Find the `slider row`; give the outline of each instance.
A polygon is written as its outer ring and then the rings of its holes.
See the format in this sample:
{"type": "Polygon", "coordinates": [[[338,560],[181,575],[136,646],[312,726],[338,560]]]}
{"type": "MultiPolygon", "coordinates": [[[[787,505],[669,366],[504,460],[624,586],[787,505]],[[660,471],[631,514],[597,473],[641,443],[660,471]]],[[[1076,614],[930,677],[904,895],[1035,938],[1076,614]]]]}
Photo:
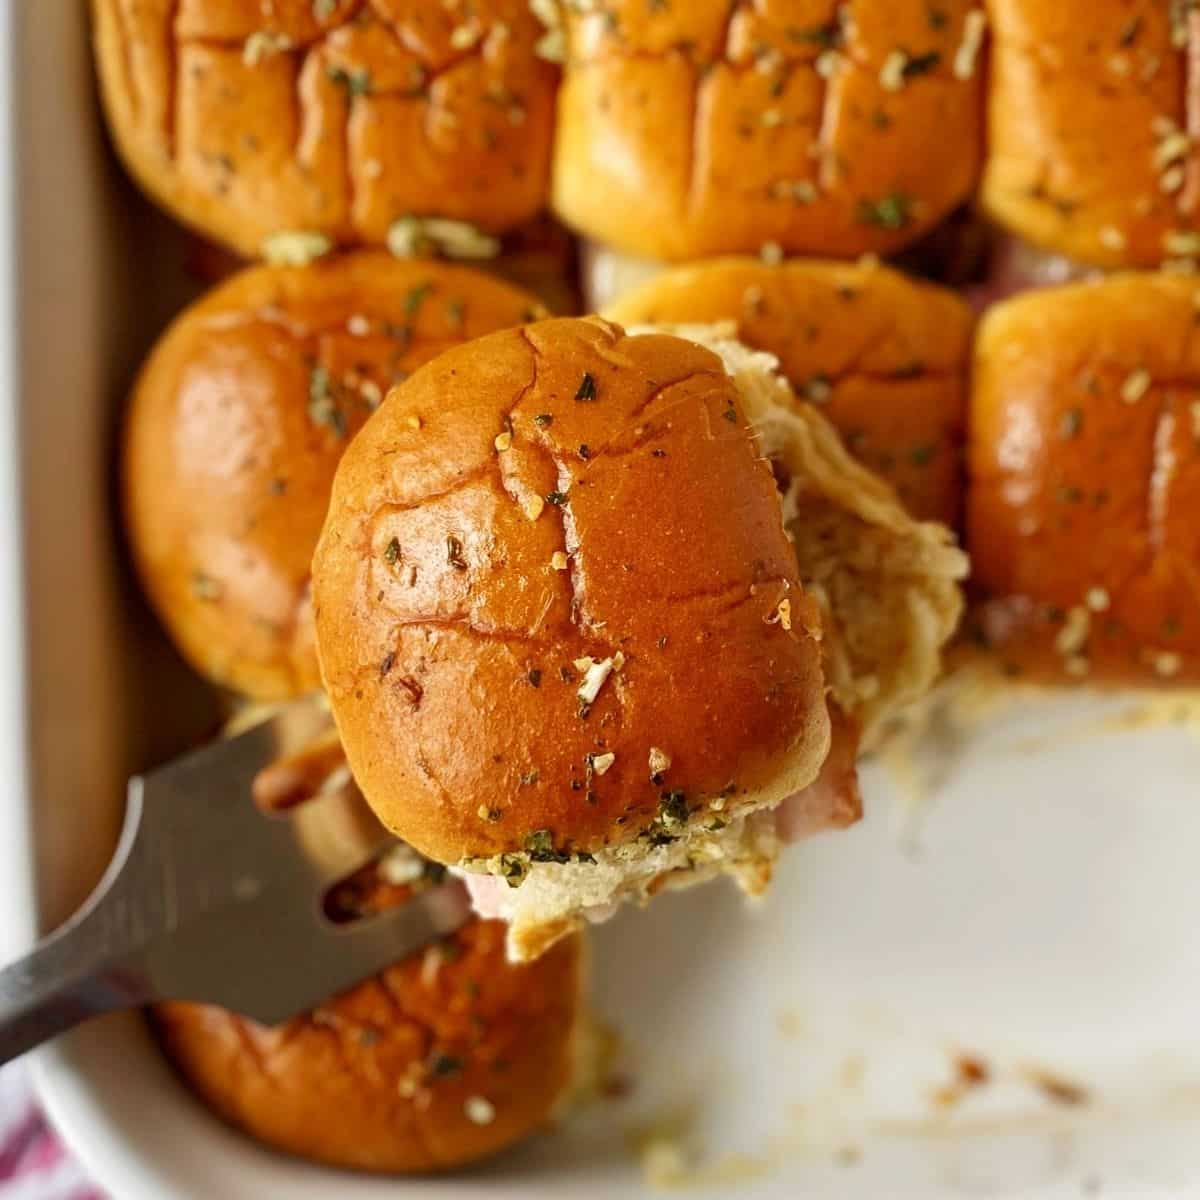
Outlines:
{"type": "MultiPolygon", "coordinates": [[[[957,294],[877,264],[792,260],[776,265],[734,257],[672,269],[620,297],[605,314],[624,325],[727,325],[745,345],[775,356],[798,401],[822,411],[853,455],[890,483],[912,515],[957,529],[973,561],[967,634],[1027,678],[1139,684],[1194,681],[1200,673],[1200,538],[1192,519],[1200,496],[1200,286],[1184,274],[1129,274],[1029,292],[990,308],[978,324],[957,294]]],[[[277,699],[319,686],[309,586],[311,557],[325,516],[334,471],[349,440],[391,388],[451,345],[547,314],[532,294],[468,267],[361,252],[302,268],[253,268],[236,275],[183,314],[153,352],[137,387],[128,424],[124,484],[133,548],[150,596],[178,644],[206,677],[256,699],[277,699]]]]}
{"type": "Polygon", "coordinates": [[[248,256],[295,261],[341,245],[389,245],[400,254],[430,236],[469,258],[549,207],[575,232],[627,254],[678,261],[777,246],[790,255],[890,254],[909,246],[973,196],[993,219],[1024,239],[1083,263],[1113,267],[1193,260],[1200,252],[1200,21],[1187,0],[989,0],[795,0],[731,6],[726,0],[486,0],[466,6],[395,0],[277,0],[271,6],[191,0],[169,5],[93,0],[101,85],[117,148],[147,191],[189,225],[248,256]]]}

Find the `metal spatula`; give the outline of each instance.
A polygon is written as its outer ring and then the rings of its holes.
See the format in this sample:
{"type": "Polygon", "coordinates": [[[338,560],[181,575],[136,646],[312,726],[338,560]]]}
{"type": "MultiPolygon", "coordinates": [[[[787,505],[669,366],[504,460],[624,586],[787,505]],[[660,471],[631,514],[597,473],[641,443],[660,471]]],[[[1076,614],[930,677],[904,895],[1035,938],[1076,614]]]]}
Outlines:
{"type": "Polygon", "coordinates": [[[470,906],[457,884],[438,886],[381,915],[338,925],[325,916],[322,903],[327,890],[394,843],[376,823],[356,821],[346,806],[359,799],[342,790],[319,796],[283,814],[266,814],[250,800],[252,784],[262,767],[299,751],[329,727],[329,716],[316,701],[302,701],[236,737],[219,742],[130,781],[125,822],[114,859],[83,908],[25,957],[0,972],[0,1062],[7,1061],[91,1016],[171,998],[215,1003],[272,1024],[308,1009],[461,926],[470,906]]]}

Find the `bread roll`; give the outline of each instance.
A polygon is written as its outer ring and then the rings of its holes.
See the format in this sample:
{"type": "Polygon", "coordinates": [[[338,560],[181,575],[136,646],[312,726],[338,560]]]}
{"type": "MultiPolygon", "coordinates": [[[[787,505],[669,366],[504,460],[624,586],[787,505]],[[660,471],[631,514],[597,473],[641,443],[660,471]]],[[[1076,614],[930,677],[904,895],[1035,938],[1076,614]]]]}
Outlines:
{"type": "Polygon", "coordinates": [[[854,256],[866,251],[890,252],[914,240],[969,195],[980,159],[982,11],[974,0],[856,0],[848,4],[770,3],[730,6],[725,0],[649,3],[644,0],[611,0],[603,6],[564,5],[566,61],[559,101],[552,189],[555,209],[572,227],[634,255],[676,260],[779,244],[786,252],[854,256]]]}
{"type": "Polygon", "coordinates": [[[1194,683],[1200,676],[1200,542],[1195,519],[1200,497],[1200,344],[1195,336],[1200,286],[1194,278],[1152,274],[1131,274],[1028,294],[992,308],[981,323],[975,353],[971,422],[968,536],[978,585],[984,594],[976,632],[1015,671],[1034,679],[1122,684],[1194,683]]]}
{"type": "Polygon", "coordinates": [[[587,319],[553,321],[486,338],[444,355],[399,388],[352,445],[335,481],[331,512],[313,564],[323,676],[354,774],[382,822],[434,859],[524,872],[530,858],[588,864],[594,903],[607,902],[623,867],[589,859],[661,829],[660,858],[676,851],[666,827],[716,825],[707,833],[756,871],[764,854],[743,828],[745,815],[811,783],[829,747],[816,609],[800,592],[773,479],[743,422],[736,390],[715,354],[669,336],[626,339],[614,325],[587,319]],[[793,606],[789,629],[775,617],[784,600],[793,606]]]}
{"type": "Polygon", "coordinates": [[[1083,262],[1105,266],[1144,265],[1200,255],[1200,164],[1196,144],[1200,126],[1200,15],[1175,0],[1133,4],[1122,0],[991,0],[991,73],[988,107],[988,156],[981,189],[985,210],[1024,238],[1083,262]]]}
{"type": "Polygon", "coordinates": [[[175,0],[92,0],[96,56],[104,102],[115,144],[130,170],[149,194],[180,219],[252,257],[264,252],[274,234],[303,232],[337,244],[381,244],[397,220],[411,216],[455,219],[498,233],[538,213],[545,203],[557,71],[534,51],[543,31],[524,0],[477,0],[465,7],[416,0],[175,0]]]}
{"type": "Polygon", "coordinates": [[[972,319],[968,306],[947,290],[913,280],[877,264],[843,264],[814,260],[792,260],[775,267],[750,258],[730,258],[671,269],[615,301],[607,311],[614,320],[628,324],[735,322],[739,341],[776,356],[798,399],[818,406],[858,459],[891,484],[913,516],[956,526],[961,510],[966,387],[972,319]]]}
{"type": "MultiPolygon", "coordinates": [[[[571,1088],[578,1056],[586,1043],[580,1012],[581,946],[577,938],[561,942],[534,964],[515,967],[504,962],[504,926],[475,920],[454,935],[297,1018],[272,1029],[213,1006],[169,1002],[156,1008],[153,1019],[166,1049],[189,1084],[222,1118],[273,1148],[328,1164],[378,1172],[424,1172],[460,1166],[497,1152],[543,1126],[571,1088]]],[[[385,859],[381,872],[365,872],[343,888],[343,902],[362,916],[403,902],[412,888],[388,883],[389,863],[385,859]]],[[[408,848],[400,848],[402,875],[411,876],[408,848]]]]}
{"type": "Polygon", "coordinates": [[[354,441],[338,470],[330,513],[313,563],[317,629],[324,680],[354,774],[381,821],[436,860],[503,880],[512,956],[532,957],[577,922],[581,911],[728,870],[750,891],[763,887],[778,847],[773,809],[814,783],[830,752],[830,718],[821,658],[833,654],[832,697],[855,722],[873,728],[936,674],[938,651],[957,618],[962,560],[945,531],[912,522],[888,488],[851,460],[823,418],[802,406],[772,411],[780,388],[772,359],[717,340],[718,354],[690,339],[654,332],[633,336],[598,318],[544,322],[451,350],[398,388],[354,441]],[[766,450],[787,464],[791,534],[805,547],[799,572],[766,450]],[[799,580],[806,571],[828,608],[826,620],[799,580]],[[875,630],[851,628],[859,619],[881,622],[875,630]],[[770,431],[760,441],[746,418],[770,431]]]}
{"type": "Polygon", "coordinates": [[[133,556],[150,599],[179,648],[197,669],[217,683],[259,699],[288,697],[318,685],[309,593],[310,560],[325,513],[335,466],[349,439],[393,383],[449,345],[527,319],[537,308],[530,295],[471,270],[442,264],[398,261],[383,253],[363,252],[303,268],[256,268],[238,274],[181,315],[155,347],[135,388],[125,430],[123,469],[124,508],[133,556]]]}

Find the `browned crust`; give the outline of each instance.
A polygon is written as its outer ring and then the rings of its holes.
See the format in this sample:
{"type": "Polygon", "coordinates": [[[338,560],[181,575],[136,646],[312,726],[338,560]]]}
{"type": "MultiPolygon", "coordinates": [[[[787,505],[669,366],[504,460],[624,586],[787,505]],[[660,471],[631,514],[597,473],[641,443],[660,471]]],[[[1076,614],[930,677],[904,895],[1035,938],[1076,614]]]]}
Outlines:
{"type": "Polygon", "coordinates": [[[395,261],[388,255],[364,252],[305,268],[255,268],[238,274],[179,317],[153,351],[135,388],[125,430],[123,481],[126,520],[134,558],[148,595],[181,651],[209,679],[260,699],[282,698],[318,686],[309,591],[310,559],[326,510],[334,470],[348,440],[395,381],[452,344],[524,320],[536,303],[528,294],[471,270],[433,263],[395,261]]]}
{"type": "Polygon", "coordinates": [[[562,940],[534,963],[513,967],[504,958],[505,926],[496,922],[473,922],[453,937],[279,1027],[268,1028],[212,1006],[174,1003],[159,1006],[153,1016],[164,1046],[190,1085],[222,1118],[272,1147],[332,1165],[384,1172],[419,1172],[449,1169],[495,1153],[542,1126],[571,1082],[579,987],[579,939],[562,940]],[[477,1124],[478,1110],[477,1097],[494,1111],[493,1119],[477,1124]]]}
{"type": "Polygon", "coordinates": [[[530,833],[548,829],[556,847],[589,852],[636,836],[655,817],[664,788],[683,791],[692,805],[718,793],[751,794],[801,762],[811,780],[825,751],[827,723],[813,605],[800,596],[794,553],[784,533],[774,481],[743,418],[736,389],[716,356],[688,341],[660,336],[626,338],[619,327],[590,319],[551,321],[490,337],[442,356],[395,391],[343,458],[313,571],[323,676],[356,779],[383,822],[429,856],[445,862],[523,849],[530,833]],[[625,657],[584,711],[577,697],[583,657],[600,660],[625,657]],[[649,779],[650,747],[665,749],[673,761],[665,782],[649,779]],[[616,759],[602,777],[589,766],[589,756],[611,753],[616,759]],[[778,620],[778,605],[791,597],[791,629],[778,620]],[[597,397],[578,399],[589,379],[597,397]]]}
{"type": "Polygon", "coordinates": [[[1032,677],[1129,684],[1194,683],[1200,676],[1200,550],[1195,515],[1200,509],[1200,342],[1197,336],[1196,280],[1172,276],[1130,274],[1092,283],[1034,293],[991,309],[981,324],[975,352],[975,381],[972,399],[968,531],[976,582],[986,596],[974,619],[977,634],[1000,653],[1012,668],[1032,677]]]}
{"type": "Polygon", "coordinates": [[[597,13],[565,7],[569,51],[559,100],[552,199],[558,212],[578,230],[631,253],[674,260],[732,251],[753,251],[772,241],[793,252],[851,256],[868,251],[890,252],[916,239],[970,193],[980,160],[981,69],[956,78],[955,62],[974,0],[856,0],[771,7],[716,0],[650,5],[643,0],[613,0],[597,13]]]}
{"type": "Polygon", "coordinates": [[[1194,181],[1198,154],[1196,108],[1200,77],[1195,70],[1198,26],[1183,19],[1187,7],[1162,0],[993,0],[990,6],[992,40],[988,122],[989,153],[982,184],[982,202],[989,213],[1028,240],[1078,260],[1103,266],[1154,265],[1166,259],[1194,256],[1199,245],[1194,181]]]}
{"type": "Polygon", "coordinates": [[[318,230],[345,244],[381,243],[394,219],[409,214],[446,216],[498,231],[513,227],[537,213],[545,202],[557,71],[533,52],[542,30],[524,0],[475,0],[471,17],[419,0],[340,0],[320,17],[310,0],[275,0],[268,17],[257,0],[92,0],[97,63],[108,120],[117,146],[131,172],[154,198],[185,221],[253,257],[268,235],[284,230],[318,230]]]}
{"type": "Polygon", "coordinates": [[[962,502],[964,425],[972,318],[968,306],[953,293],[876,265],[841,264],[807,260],[769,266],[750,258],[732,258],[673,268],[611,304],[608,314],[624,324],[736,322],[738,340],[775,355],[800,400],[817,405],[838,430],[849,449],[871,469],[891,483],[913,516],[958,526],[962,502]]]}

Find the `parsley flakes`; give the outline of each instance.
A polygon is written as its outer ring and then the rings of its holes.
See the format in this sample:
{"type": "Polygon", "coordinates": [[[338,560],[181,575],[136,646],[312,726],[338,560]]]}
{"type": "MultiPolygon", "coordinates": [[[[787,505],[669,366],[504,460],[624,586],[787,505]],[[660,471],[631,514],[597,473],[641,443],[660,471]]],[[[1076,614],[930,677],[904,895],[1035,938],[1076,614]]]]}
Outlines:
{"type": "Polygon", "coordinates": [[[896,191],[887,194],[879,199],[874,201],[865,198],[858,203],[857,218],[858,223],[888,230],[900,230],[912,222],[912,198],[903,193],[896,191]]]}

